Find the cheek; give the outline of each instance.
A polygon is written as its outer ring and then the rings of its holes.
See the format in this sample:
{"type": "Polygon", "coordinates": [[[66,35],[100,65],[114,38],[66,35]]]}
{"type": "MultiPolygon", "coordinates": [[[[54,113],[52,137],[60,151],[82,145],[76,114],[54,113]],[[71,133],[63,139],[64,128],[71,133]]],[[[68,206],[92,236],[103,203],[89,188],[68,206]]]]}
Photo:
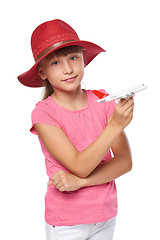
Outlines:
{"type": "Polygon", "coordinates": [[[77,67],[78,65],[77,70],[81,75],[84,75],[84,62],[82,61],[77,65],[77,67]]]}
{"type": "Polygon", "coordinates": [[[84,66],[82,66],[81,71],[82,78],[84,75],[84,66]]]}
{"type": "Polygon", "coordinates": [[[47,78],[51,80],[56,80],[60,75],[59,71],[57,70],[55,71],[54,69],[50,69],[46,74],[47,78]]]}
{"type": "Polygon", "coordinates": [[[81,71],[81,75],[83,78],[84,74],[84,67],[81,71]]]}

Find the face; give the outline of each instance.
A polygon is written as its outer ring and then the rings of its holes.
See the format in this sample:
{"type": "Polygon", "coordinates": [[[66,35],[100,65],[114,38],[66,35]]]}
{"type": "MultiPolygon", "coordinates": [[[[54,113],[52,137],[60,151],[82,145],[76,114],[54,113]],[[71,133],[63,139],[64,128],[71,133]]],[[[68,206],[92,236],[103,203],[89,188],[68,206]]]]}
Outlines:
{"type": "Polygon", "coordinates": [[[84,74],[84,66],[83,55],[82,51],[77,53],[71,53],[65,56],[66,55],[61,55],[57,56],[53,54],[51,58],[42,60],[38,70],[40,76],[44,81],[47,77],[48,80],[51,84],[55,92],[56,91],[73,91],[77,89],[77,88],[80,84],[84,74]]]}

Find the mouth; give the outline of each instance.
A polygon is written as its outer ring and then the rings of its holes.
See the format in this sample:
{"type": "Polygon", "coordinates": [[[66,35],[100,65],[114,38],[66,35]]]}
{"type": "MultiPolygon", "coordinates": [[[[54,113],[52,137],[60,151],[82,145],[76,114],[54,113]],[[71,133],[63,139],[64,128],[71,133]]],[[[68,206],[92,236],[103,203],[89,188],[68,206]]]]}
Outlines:
{"type": "Polygon", "coordinates": [[[62,80],[64,82],[71,82],[75,81],[75,80],[77,76],[76,74],[76,76],[62,80]]]}

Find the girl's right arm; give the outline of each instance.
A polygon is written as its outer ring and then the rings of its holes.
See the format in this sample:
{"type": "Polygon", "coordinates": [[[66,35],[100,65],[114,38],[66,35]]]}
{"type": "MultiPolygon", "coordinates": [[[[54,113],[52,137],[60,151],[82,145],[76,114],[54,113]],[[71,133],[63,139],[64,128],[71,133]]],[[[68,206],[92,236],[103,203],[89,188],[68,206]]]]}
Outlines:
{"type": "Polygon", "coordinates": [[[120,100],[118,104],[116,105],[115,110],[109,123],[102,133],[100,135],[94,142],[81,152],[78,152],[77,150],[66,135],[63,130],[57,127],[46,124],[39,123],[34,125],[37,132],[47,149],[57,161],[58,161],[67,169],[75,175],[79,177],[84,178],[88,176],[98,165],[104,157],[114,142],[121,133],[125,127],[129,124],[132,119],[133,115],[133,111],[134,105],[133,98],[128,99],[124,99],[120,100]]]}

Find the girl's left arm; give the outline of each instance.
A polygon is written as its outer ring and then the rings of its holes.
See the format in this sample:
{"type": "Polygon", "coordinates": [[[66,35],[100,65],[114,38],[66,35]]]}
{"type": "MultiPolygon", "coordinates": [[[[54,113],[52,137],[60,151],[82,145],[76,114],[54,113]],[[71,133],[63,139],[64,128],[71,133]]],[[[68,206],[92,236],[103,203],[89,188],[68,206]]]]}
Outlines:
{"type": "Polygon", "coordinates": [[[63,192],[64,191],[74,191],[80,188],[84,187],[97,185],[106,183],[114,180],[124,174],[128,172],[132,169],[132,159],[130,147],[125,133],[123,131],[114,143],[113,143],[112,147],[112,151],[114,155],[114,157],[108,161],[96,167],[94,170],[88,177],[84,178],[80,178],[72,174],[63,171],[59,171],[52,176],[52,180],[47,184],[49,185],[55,185],[58,190],[63,192]]]}
{"type": "Polygon", "coordinates": [[[132,169],[132,159],[131,152],[128,140],[126,135],[123,131],[121,134],[114,143],[111,148],[114,155],[114,157],[108,161],[98,166],[85,180],[85,186],[91,186],[106,183],[114,180],[124,174],[128,172],[132,169]]]}

